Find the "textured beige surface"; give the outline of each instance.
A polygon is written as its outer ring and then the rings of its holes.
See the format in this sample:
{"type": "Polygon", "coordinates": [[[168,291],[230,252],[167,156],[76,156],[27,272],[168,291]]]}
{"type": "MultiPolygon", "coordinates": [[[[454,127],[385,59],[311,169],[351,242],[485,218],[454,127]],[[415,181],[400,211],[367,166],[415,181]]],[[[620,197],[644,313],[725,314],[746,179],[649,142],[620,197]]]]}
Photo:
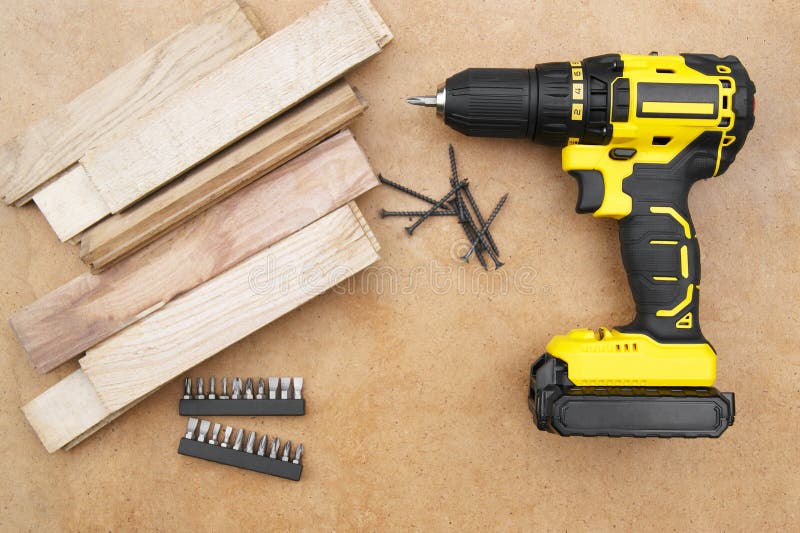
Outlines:
{"type": "MultiPolygon", "coordinates": [[[[632,4],[600,2],[567,6],[561,2],[462,2],[446,9],[443,3],[373,1],[396,38],[383,52],[347,77],[371,104],[352,128],[375,169],[435,195],[446,190],[447,142],[455,144],[460,166],[485,210],[505,192],[511,193],[494,233],[507,264],[499,275],[477,276],[475,261],[464,270],[448,253],[459,230],[451,220],[434,220],[408,239],[399,220],[378,218],[378,208],[419,206],[385,187],[366,194],[358,203],[382,245],[381,273],[396,272],[403,286],[418,271],[416,289],[392,292],[387,280],[380,295],[372,274],[369,292],[323,295],[202,364],[192,375],[304,375],[309,415],[296,419],[251,418],[219,420],[304,442],[307,452],[303,481],[292,483],[176,455],[175,451],[186,422],[177,415],[178,379],[73,450],[47,455],[18,408],[74,369],[70,364],[46,376],[35,375],[6,323],[0,325],[0,455],[6,474],[0,488],[0,526],[98,530],[153,529],[172,530],[246,527],[352,529],[675,530],[793,530],[799,520],[800,358],[794,329],[800,318],[799,169],[796,135],[800,107],[795,96],[798,16],[791,2],[632,4]],[[735,53],[746,65],[758,88],[757,123],[738,159],[724,176],[697,185],[689,198],[703,254],[702,324],[719,354],[718,386],[737,392],[737,424],[719,441],[560,439],[533,429],[525,401],[528,366],[552,335],[573,327],[623,323],[634,310],[624,279],[614,223],[573,214],[577,184],[561,171],[558,151],[524,142],[464,138],[433,119],[432,112],[404,105],[404,96],[427,93],[447,76],[467,66],[524,66],[615,51],[645,53],[651,50],[735,53]],[[528,275],[529,294],[485,287],[528,275]],[[431,260],[443,271],[437,279],[451,281],[449,291],[432,287],[431,260]],[[458,280],[483,282],[480,292],[459,294],[458,280]]],[[[0,76],[0,131],[10,136],[214,5],[214,1],[184,0],[165,11],[159,1],[106,3],[78,1],[9,3],[0,14],[5,76],[0,76]]],[[[2,318],[84,271],[75,248],[59,243],[36,208],[0,208],[0,245],[5,252],[0,277],[0,314],[2,318]]],[[[320,2],[252,1],[268,32],[281,28],[320,2]]]]}

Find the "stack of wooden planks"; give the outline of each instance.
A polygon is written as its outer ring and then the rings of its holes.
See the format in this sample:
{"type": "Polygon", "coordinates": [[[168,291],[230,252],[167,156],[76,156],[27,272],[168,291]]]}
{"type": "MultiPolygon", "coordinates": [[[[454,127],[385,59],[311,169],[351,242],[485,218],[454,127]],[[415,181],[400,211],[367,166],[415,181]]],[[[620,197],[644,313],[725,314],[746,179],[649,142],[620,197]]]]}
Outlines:
{"type": "Polygon", "coordinates": [[[61,239],[81,243],[81,256],[92,269],[18,311],[9,321],[35,369],[44,373],[77,356],[81,367],[22,408],[48,451],[72,447],[181,373],[378,260],[379,246],[353,200],[379,183],[364,154],[346,125],[366,108],[364,102],[340,76],[373,55],[391,39],[391,33],[367,0],[327,0],[322,6],[267,39],[251,12],[237,2],[229,4],[173,35],[0,148],[3,199],[19,205],[33,199],[61,239]]]}

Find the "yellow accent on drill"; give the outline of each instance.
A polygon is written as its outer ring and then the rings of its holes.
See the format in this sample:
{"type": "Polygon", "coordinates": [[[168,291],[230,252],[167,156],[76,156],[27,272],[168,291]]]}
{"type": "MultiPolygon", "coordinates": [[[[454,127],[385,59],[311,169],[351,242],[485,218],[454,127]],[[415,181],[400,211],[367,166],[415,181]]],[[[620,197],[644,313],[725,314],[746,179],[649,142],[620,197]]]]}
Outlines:
{"type": "MultiPolygon", "coordinates": [[[[612,122],[613,132],[611,141],[606,145],[571,144],[562,149],[562,166],[565,171],[578,170],[597,170],[602,174],[604,185],[604,197],[601,206],[594,212],[594,216],[621,219],[631,213],[632,200],[622,189],[623,181],[633,173],[633,165],[637,163],[667,164],[701,134],[707,131],[723,131],[718,152],[714,175],[718,172],[723,144],[726,134],[734,127],[735,117],[730,105],[737,87],[734,79],[723,75],[727,72],[717,70],[724,76],[711,76],[703,74],[687,66],[682,56],[644,56],[621,54],[624,70],[621,76],[629,80],[630,92],[630,113],[627,121],[612,122]],[[637,116],[635,109],[638,101],[637,88],[639,83],[713,84],[718,86],[719,96],[716,116],[708,118],[692,118],[684,116],[675,118],[637,116]],[[625,160],[611,159],[610,154],[614,148],[631,148],[636,150],[635,156],[625,160]],[[653,143],[654,138],[669,139],[665,144],[653,143]]],[[[583,69],[576,67],[572,69],[572,80],[584,80],[583,69]]],[[[613,86],[620,78],[612,82],[611,96],[613,109],[613,86]]]]}
{"type": "Polygon", "coordinates": [[[656,214],[667,214],[673,217],[683,228],[685,237],[689,240],[691,237],[691,233],[689,224],[682,215],[679,214],[674,208],[670,207],[656,206],[650,207],[650,212],[656,214]]]}
{"type": "Polygon", "coordinates": [[[683,245],[680,249],[680,256],[681,274],[683,278],[688,278],[688,253],[687,246],[683,245]]]}
{"type": "Polygon", "coordinates": [[[652,280],[659,281],[677,281],[678,279],[677,277],[671,276],[653,276],[652,280]]]}
{"type": "Polygon", "coordinates": [[[713,385],[716,371],[716,354],[708,343],[684,344],[662,344],[643,334],[623,332],[601,328],[596,332],[589,329],[574,329],[567,334],[554,337],[547,346],[547,352],[567,363],[569,379],[578,386],[691,386],[704,387],[713,385]]]}
{"type": "Polygon", "coordinates": [[[679,329],[691,329],[693,322],[693,316],[692,312],[687,312],[683,317],[676,322],[675,327],[679,329]]]}
{"type": "Polygon", "coordinates": [[[691,303],[693,295],[694,289],[694,285],[690,283],[687,287],[686,295],[684,299],[680,302],[673,308],[669,310],[659,310],[656,312],[656,316],[667,317],[675,316],[679,312],[691,303]]]}
{"type": "Polygon", "coordinates": [[[642,112],[647,113],[682,114],[688,115],[699,114],[706,115],[714,112],[714,103],[701,103],[697,102],[693,103],[681,102],[659,102],[649,101],[642,104],[642,112]]]}
{"type": "Polygon", "coordinates": [[[655,245],[677,245],[679,241],[669,240],[652,240],[648,242],[650,243],[648,244],[655,245]]]}

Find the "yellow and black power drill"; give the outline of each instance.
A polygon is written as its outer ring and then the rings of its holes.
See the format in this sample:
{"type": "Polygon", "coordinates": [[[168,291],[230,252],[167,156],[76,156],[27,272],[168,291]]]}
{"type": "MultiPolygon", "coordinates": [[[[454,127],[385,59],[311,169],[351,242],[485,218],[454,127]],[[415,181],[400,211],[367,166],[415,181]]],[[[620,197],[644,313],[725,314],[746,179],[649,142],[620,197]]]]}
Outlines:
{"type": "Polygon", "coordinates": [[[434,96],[408,98],[408,103],[434,107],[448,125],[469,136],[528,137],[537,142],[562,146],[563,169],[576,178],[580,189],[576,211],[618,220],[622,256],[637,313],[631,323],[611,329],[578,329],[552,339],[541,357],[532,365],[528,403],[538,428],[567,435],[719,437],[734,420],[734,395],[715,390],[716,353],[700,331],[698,311],[700,272],[699,250],[686,199],[693,182],[722,174],[734,160],[754,123],[755,87],[738,58],[696,54],[662,56],[611,54],[576,61],[539,64],[534,69],[467,69],[447,79],[434,96]]]}

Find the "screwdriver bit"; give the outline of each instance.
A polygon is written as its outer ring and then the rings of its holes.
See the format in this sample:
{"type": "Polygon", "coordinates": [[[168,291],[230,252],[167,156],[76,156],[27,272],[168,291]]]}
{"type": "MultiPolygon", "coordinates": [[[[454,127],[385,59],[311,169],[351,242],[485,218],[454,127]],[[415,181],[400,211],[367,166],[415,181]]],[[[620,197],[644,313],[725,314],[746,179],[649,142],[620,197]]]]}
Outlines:
{"type": "Polygon", "coordinates": [[[276,436],[272,443],[270,451],[269,456],[272,459],[277,459],[279,449],[280,445],[280,439],[276,436]]]}
{"type": "Polygon", "coordinates": [[[245,386],[244,398],[247,399],[251,400],[254,398],[253,393],[253,384],[252,379],[248,377],[246,381],[245,386]]]}
{"type": "Polygon", "coordinates": [[[235,437],[234,442],[232,449],[234,450],[241,451],[244,435],[244,429],[240,428],[237,432],[235,437]]]}
{"type": "Polygon", "coordinates": [[[222,386],[222,394],[218,397],[221,399],[225,399],[225,400],[229,399],[228,392],[227,377],[223,377],[222,386]]]}
{"type": "Polygon", "coordinates": [[[199,432],[197,440],[199,442],[205,442],[208,431],[210,427],[210,421],[206,420],[201,420],[200,423],[199,432]]]}
{"type": "Polygon", "coordinates": [[[300,464],[304,449],[303,445],[301,442],[296,449],[295,456],[292,462],[299,465],[300,464]]]}
{"type": "Polygon", "coordinates": [[[203,379],[204,378],[201,377],[197,378],[197,393],[194,397],[194,399],[205,399],[204,390],[204,384],[203,379]]]}
{"type": "Polygon", "coordinates": [[[281,386],[281,399],[289,399],[289,391],[291,383],[291,378],[287,377],[280,378],[281,386]]]}
{"type": "Polygon", "coordinates": [[[269,377],[268,379],[269,395],[269,399],[277,399],[277,392],[279,380],[277,377],[269,377]]]}
{"type": "Polygon", "coordinates": [[[303,379],[302,377],[295,377],[293,380],[294,395],[294,399],[302,399],[302,395],[303,379]]]}
{"type": "Polygon", "coordinates": [[[215,386],[216,382],[215,381],[215,377],[211,376],[209,380],[209,392],[207,396],[207,398],[212,400],[217,398],[216,397],[215,386]]]}
{"type": "Polygon", "coordinates": [[[251,431],[248,437],[248,439],[245,448],[245,452],[250,454],[254,453],[254,449],[256,438],[256,433],[255,431],[251,431]]]}
{"type": "Polygon", "coordinates": [[[192,393],[192,379],[188,377],[185,380],[184,385],[185,389],[183,397],[183,399],[191,399],[193,398],[192,393]]]}
{"type": "Polygon", "coordinates": [[[220,445],[221,447],[225,448],[229,447],[229,442],[233,428],[227,425],[224,431],[223,439],[220,445]]]}
{"type": "Polygon", "coordinates": [[[262,400],[266,398],[265,393],[265,383],[263,378],[259,378],[257,389],[256,399],[262,400]]]}
{"type": "Polygon", "coordinates": [[[218,444],[217,440],[219,432],[221,428],[221,426],[219,423],[215,423],[213,427],[211,437],[208,442],[209,444],[214,445],[218,444]]]}
{"type": "Polygon", "coordinates": [[[198,423],[198,418],[189,418],[186,432],[185,437],[187,439],[194,439],[194,433],[198,423]]]}
{"type": "Polygon", "coordinates": [[[291,440],[288,440],[285,445],[283,451],[283,453],[281,459],[284,462],[288,462],[291,451],[291,440]]]}
{"type": "Polygon", "coordinates": [[[263,435],[259,443],[258,448],[256,453],[260,456],[264,456],[266,452],[267,442],[268,444],[268,439],[267,434],[263,435]]]}
{"type": "Polygon", "coordinates": [[[242,382],[240,377],[233,378],[231,399],[241,399],[242,389],[242,382]]]}

